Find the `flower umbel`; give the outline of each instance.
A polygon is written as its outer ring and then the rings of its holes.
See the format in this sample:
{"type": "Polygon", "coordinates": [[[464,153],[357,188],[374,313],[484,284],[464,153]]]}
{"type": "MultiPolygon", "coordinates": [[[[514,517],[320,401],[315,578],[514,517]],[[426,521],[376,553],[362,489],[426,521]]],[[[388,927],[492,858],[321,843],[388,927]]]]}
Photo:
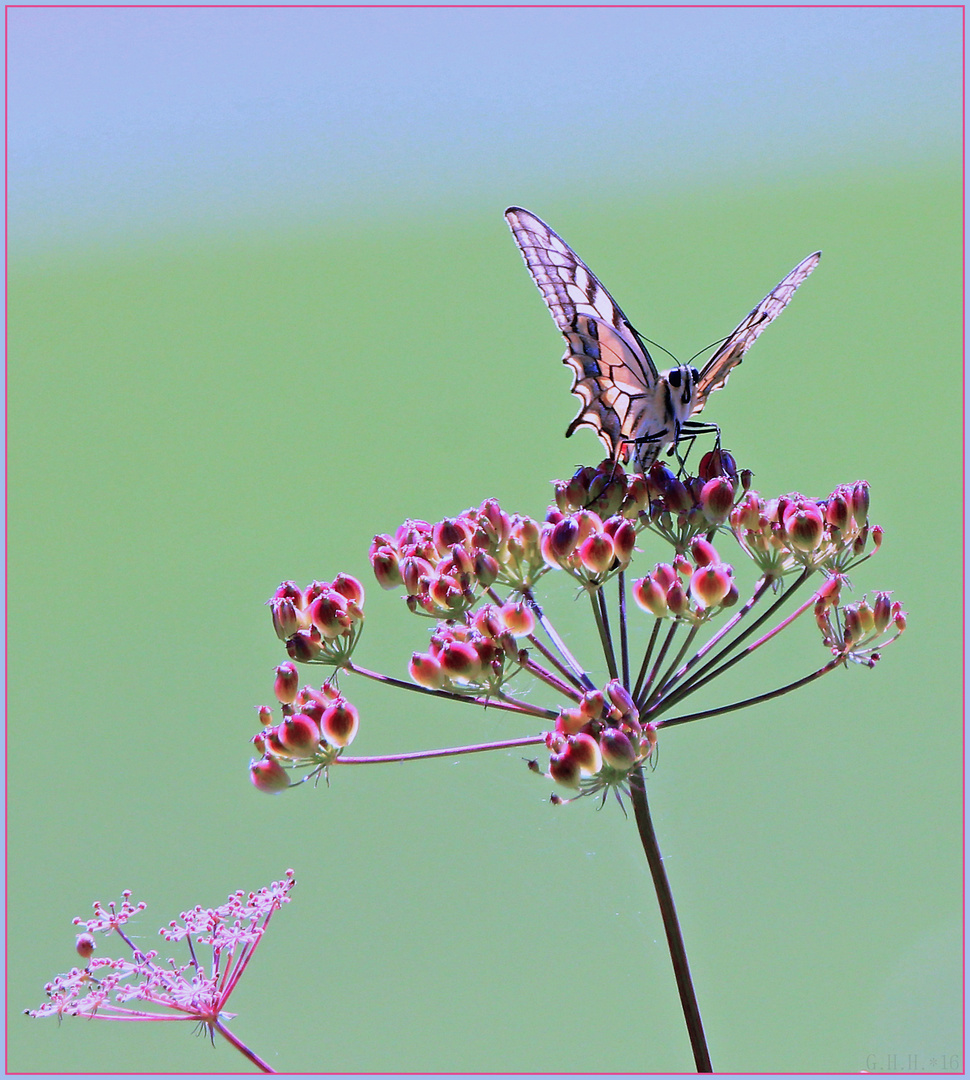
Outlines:
{"type": "Polygon", "coordinates": [[[132,904],[130,892],[124,891],[120,905],[95,903],[93,919],[74,918],[74,925],[85,928],[77,935],[76,952],[86,963],[83,968],[76,967],[45,985],[48,1001],[26,1014],[33,1017],[72,1016],[112,1020],[183,1021],[197,1022],[213,1041],[216,1031],[263,1072],[275,1072],[225,1026],[234,1014],[224,1012],[227,1002],[253,955],[274,912],[289,900],[289,893],[296,881],[292,870],[288,870],[283,879],[255,892],[236,891],[223,905],[215,908],[194,907],[158,931],[170,944],[184,941],[189,959],[182,964],[171,958],[161,961],[157,950],[144,952],[135,946],[124,927],[132,917],[146,908],[144,903],[132,904]],[[119,936],[129,949],[131,956],[115,959],[94,957],[97,933],[119,936]],[[204,956],[197,946],[206,947],[204,956]]]}
{"type": "Polygon", "coordinates": [[[789,692],[850,661],[871,666],[905,626],[905,612],[885,594],[840,608],[848,572],[868,559],[881,544],[882,530],[868,522],[869,489],[865,481],[839,487],[823,500],[795,493],[767,500],[751,489],[751,475],[719,448],[701,458],[697,476],[679,475],[657,461],[646,475],[626,473],[615,461],[581,469],[569,480],[555,483],[555,502],[542,521],[504,511],[494,499],[440,522],[409,519],[393,532],[375,536],[369,554],[377,581],[384,589],[404,588],[407,609],[434,622],[429,643],[410,655],[410,682],[361,667],[353,659],[363,619],[364,587],[349,574],[302,588],[284,581],[270,602],[277,635],[284,639],[291,661],[277,667],[275,690],[284,718],[277,723],[268,707],[259,710],[265,728],[252,739],[263,756],[251,765],[252,782],[267,792],[290,787],[289,770],[301,769],[305,781],[338,764],[359,764],[544,744],[550,755],[545,775],[575,794],[625,794],[655,750],[661,729],[737,709],[789,692]],[[299,687],[295,662],[321,663],[416,692],[520,714],[543,722],[545,731],[529,737],[386,757],[350,758],[343,753],[359,728],[357,713],[331,680],[318,689],[299,687]],[[669,715],[715,677],[749,656],[811,609],[831,658],[812,672],[759,694],[713,709],[669,715]],[[538,581],[561,570],[589,600],[606,680],[598,683],[568,649],[535,596],[538,581]],[[640,576],[628,579],[639,545],[651,537],[667,548],[666,558],[640,576]],[[757,582],[743,604],[735,566],[725,553],[727,544],[757,571],[757,582]],[[521,692],[531,679],[560,699],[543,706],[521,692]],[[786,617],[781,610],[816,574],[820,580],[813,593],[786,617]],[[606,586],[616,585],[616,613],[611,613],[606,586]],[[629,595],[649,621],[634,620],[629,595]],[[633,664],[634,643],[640,641],[643,655],[633,664]]]}

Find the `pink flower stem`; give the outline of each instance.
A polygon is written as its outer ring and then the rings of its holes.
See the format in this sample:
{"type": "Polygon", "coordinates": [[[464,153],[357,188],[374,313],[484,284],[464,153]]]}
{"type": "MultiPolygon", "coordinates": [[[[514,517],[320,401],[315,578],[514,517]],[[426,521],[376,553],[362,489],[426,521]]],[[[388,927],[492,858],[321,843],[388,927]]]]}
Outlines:
{"type": "Polygon", "coordinates": [[[630,671],[625,580],[624,572],[621,568],[617,575],[618,587],[618,602],[621,658],[622,672],[622,685],[628,692],[630,688],[630,671]]]}
{"type": "Polygon", "coordinates": [[[338,756],[333,765],[351,765],[388,763],[467,754],[502,749],[507,749],[545,744],[545,735],[539,735],[516,739],[496,742],[405,753],[401,754],[357,757],[338,756]]]}
{"type": "Polygon", "coordinates": [[[595,689],[595,685],[588,675],[566,646],[545,615],[530,589],[524,589],[522,594],[536,618],[573,672],[579,680],[584,689],[589,690],[595,689]]]}
{"type": "MultiPolygon", "coordinates": [[[[669,719],[660,719],[656,721],[657,728],[674,726],[734,711],[767,701],[797,689],[812,682],[843,664],[845,658],[840,656],[835,658],[810,674],[774,690],[721,707],[669,719]]],[[[668,703],[664,702],[664,708],[668,703]]]]}
{"type": "MultiPolygon", "coordinates": [[[[740,632],[734,640],[728,643],[712,658],[689,678],[663,700],[664,707],[677,702],[732,666],[739,660],[750,654],[751,649],[743,651],[723,664],[721,662],[734,649],[766,622],[811,575],[812,570],[805,570],[753,623],[740,632]]],[[[815,600],[814,594],[807,604],[814,604],[815,600]]]]}
{"type": "Polygon", "coordinates": [[[220,1020],[217,1019],[210,1024],[210,1029],[218,1032],[245,1057],[265,1073],[275,1073],[275,1071],[253,1051],[234,1035],[220,1020]]]}
{"type": "Polygon", "coordinates": [[[616,660],[610,633],[605,601],[601,587],[589,594],[592,608],[609,673],[612,679],[617,678],[616,660]]]}
{"type": "Polygon", "coordinates": [[[530,634],[526,639],[560,674],[578,689],[582,689],[582,683],[569,669],[535,634],[530,634]]]}
{"type": "Polygon", "coordinates": [[[654,624],[638,675],[636,683],[632,693],[633,699],[637,701],[646,675],[647,668],[651,658],[659,632],[662,621],[660,618],[655,618],[654,624]]]}
{"type": "MultiPolygon", "coordinates": [[[[674,637],[680,628],[680,624],[672,621],[651,671],[642,688],[644,696],[648,694],[672,642],[674,637]]],[[[651,639],[649,652],[652,649],[656,633],[651,639]]],[[[634,697],[635,702],[641,700],[639,694],[634,697]]],[[[656,630],[659,626],[662,620],[658,619],[656,630]]],[[[638,683],[643,681],[642,676],[638,683]]]]}
{"type": "Polygon", "coordinates": [[[638,769],[631,778],[630,793],[637,826],[652,878],[659,906],[684,1017],[697,1073],[712,1073],[712,1066],[691,976],[686,952],[673,899],[650,814],[642,770],[638,769]]]}
{"type": "Polygon", "coordinates": [[[497,698],[474,697],[444,690],[428,688],[363,668],[349,660],[344,665],[343,670],[386,684],[414,692],[458,702],[469,703],[505,711],[524,713],[544,719],[555,719],[558,715],[558,711],[539,708],[506,696],[504,701],[497,698]]]}
{"type": "Polygon", "coordinates": [[[699,631],[699,625],[694,625],[690,629],[683,643],[676,656],[670,664],[664,674],[659,680],[656,688],[646,704],[645,709],[649,709],[650,705],[660,698],[671,681],[671,677],[695,639],[699,631]]]}
{"type": "Polygon", "coordinates": [[[579,701],[582,695],[570,685],[559,679],[550,672],[535,662],[527,659],[521,666],[525,670],[572,701],[579,701]]]}

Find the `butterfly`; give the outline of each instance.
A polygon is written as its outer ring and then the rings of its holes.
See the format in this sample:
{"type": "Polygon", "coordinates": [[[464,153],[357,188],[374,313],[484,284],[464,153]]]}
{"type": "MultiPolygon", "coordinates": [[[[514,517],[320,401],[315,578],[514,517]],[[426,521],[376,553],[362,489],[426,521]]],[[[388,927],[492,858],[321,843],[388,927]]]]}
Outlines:
{"type": "Polygon", "coordinates": [[[583,400],[581,409],[566,431],[567,437],[582,426],[593,428],[614,460],[628,457],[631,448],[638,467],[645,472],[668,444],[674,451],[680,439],[717,430],[716,426],[690,420],[704,408],[711,393],[725,386],[730,374],[765,327],[779,314],[817,264],[822,253],[816,252],[799,263],[739,324],[700,369],[684,364],[659,372],[642,339],[612,297],[566,242],[535,214],[513,206],[504,213],[527,266],[568,346],[562,360],[575,372],[571,391],[583,400]]]}

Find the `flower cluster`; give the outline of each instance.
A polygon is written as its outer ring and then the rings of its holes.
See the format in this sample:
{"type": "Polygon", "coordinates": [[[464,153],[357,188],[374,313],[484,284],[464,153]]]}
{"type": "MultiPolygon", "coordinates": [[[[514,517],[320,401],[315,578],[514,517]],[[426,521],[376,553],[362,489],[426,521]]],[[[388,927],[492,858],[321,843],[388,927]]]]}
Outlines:
{"type": "Polygon", "coordinates": [[[232,1017],[224,1008],[258,946],[273,913],[287,902],[296,879],[289,869],[283,879],[255,892],[236,891],[224,904],[214,908],[194,907],[158,931],[169,944],[185,941],[190,958],[182,964],[170,959],[160,962],[158,950],[142,951],[133,944],[124,928],[130,919],[146,907],[145,903],[132,904],[130,891],[123,892],[121,905],[95,903],[93,919],[74,918],[74,925],[85,928],[76,937],[76,952],[87,963],[58,976],[45,986],[48,1000],[36,1010],[26,1010],[30,1017],[70,1016],[122,1020],[185,1020],[202,1024],[213,1039],[216,1031],[264,1071],[272,1071],[225,1026],[232,1017]],[[94,958],[97,934],[116,934],[128,945],[129,958],[94,958]],[[208,963],[203,960],[197,946],[210,948],[208,963]]]}
{"type": "MultiPolygon", "coordinates": [[[[542,720],[546,730],[540,735],[446,751],[460,753],[501,747],[544,744],[550,755],[546,776],[582,795],[605,789],[623,792],[653,753],[660,728],[726,712],[791,691],[849,661],[871,664],[906,625],[903,609],[881,592],[873,602],[839,606],[847,571],[869,558],[881,543],[882,530],[868,522],[869,490],[865,482],[841,486],[822,500],[793,494],[766,500],[751,488],[751,472],[739,470],[731,454],[718,448],[701,459],[697,476],[679,475],[657,460],[646,474],[628,474],[613,461],[579,469],[570,480],[555,483],[555,503],[541,520],[507,512],[493,499],[441,521],[407,520],[394,532],[375,536],[369,554],[377,582],[385,589],[403,588],[410,612],[436,620],[427,649],[412,652],[409,683],[362,668],[350,658],[360,626],[363,587],[347,574],[301,591],[285,582],[271,601],[275,626],[293,661],[327,661],[343,671],[453,701],[472,702],[542,720]],[[799,616],[813,610],[831,659],[811,674],[729,705],[673,716],[669,713],[721,673],[762,647],[799,616]],[[535,592],[537,581],[562,570],[590,602],[607,678],[599,682],[576,660],[544,612],[535,592]],[[637,552],[647,539],[667,545],[669,554],[644,576],[627,578],[637,552]],[[729,542],[761,575],[744,603],[733,565],[722,553],[729,542]],[[533,678],[566,702],[544,705],[511,690],[511,681],[533,678]],[[816,573],[823,581],[795,611],[772,624],[786,602],[816,573]],[[628,618],[627,595],[654,621],[645,630],[628,618]],[[616,616],[610,616],[605,587],[617,586],[616,616]],[[643,642],[639,665],[631,666],[632,642],[643,642]],[[727,612],[733,613],[719,630],[714,621],[727,612]],[[706,641],[695,636],[710,626],[706,641]]],[[[267,792],[288,786],[286,769],[298,765],[317,775],[334,764],[383,760],[340,756],[356,731],[357,717],[332,684],[297,691],[297,672],[291,663],[277,669],[277,694],[285,715],[278,725],[264,708],[264,731],[254,739],[263,757],[252,766],[253,783],[267,792]],[[326,722],[335,707],[341,723],[326,722]]]]}
{"type": "Polygon", "coordinates": [[[332,682],[326,682],[318,690],[308,686],[298,688],[299,676],[295,663],[286,662],[277,666],[274,690],[282,711],[282,720],[276,724],[271,707],[261,706],[258,712],[264,728],[251,739],[260,757],[250,762],[250,779],[258,789],[267,792],[277,792],[291,786],[287,769],[309,767],[310,771],[303,779],[325,772],[342,750],[352,742],[359,727],[358,711],[340,692],[332,682]]]}
{"type": "Polygon", "coordinates": [[[332,583],[315,581],[303,591],[292,581],[283,582],[268,602],[277,636],[286,643],[286,649],[291,658],[300,662],[316,662],[339,666],[352,654],[361,633],[363,621],[364,589],[359,580],[347,574],[338,574],[332,583]]]}
{"type": "Polygon", "coordinates": [[[652,755],[657,743],[655,724],[640,724],[636,703],[620,681],[612,679],[602,689],[591,690],[583,695],[575,707],[561,711],[554,730],[545,736],[545,744],[550,753],[548,776],[562,785],[591,794],[601,790],[627,791],[631,773],[652,755]]]}

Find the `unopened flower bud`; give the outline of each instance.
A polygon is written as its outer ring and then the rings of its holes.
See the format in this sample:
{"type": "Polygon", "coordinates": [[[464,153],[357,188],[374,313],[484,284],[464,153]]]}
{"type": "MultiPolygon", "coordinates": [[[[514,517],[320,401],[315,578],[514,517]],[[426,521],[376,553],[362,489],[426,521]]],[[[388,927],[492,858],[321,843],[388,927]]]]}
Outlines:
{"type": "Polygon", "coordinates": [[[500,616],[505,628],[516,638],[528,636],[533,633],[535,626],[535,617],[533,611],[525,601],[509,601],[500,609],[500,616]]]}
{"type": "Polygon", "coordinates": [[[250,763],[250,780],[261,791],[268,793],[277,793],[289,787],[290,782],[286,771],[275,758],[265,757],[250,763]]]}
{"type": "Polygon", "coordinates": [[[76,936],[76,951],[81,958],[86,960],[92,955],[96,947],[96,943],[94,937],[89,933],[81,933],[76,936]]]}
{"type": "Polygon", "coordinates": [[[291,704],[295,701],[298,689],[299,675],[295,664],[291,662],[285,662],[277,666],[274,690],[277,700],[283,704],[291,704]]]}
{"type": "Polygon", "coordinates": [[[323,737],[333,746],[342,747],[349,745],[355,737],[359,726],[359,716],[356,708],[347,701],[332,704],[323,714],[320,725],[323,737]]]}
{"type": "Polygon", "coordinates": [[[636,716],[637,709],[632,697],[619,680],[611,679],[604,688],[606,693],[612,703],[620,712],[624,716],[636,716]]]}
{"type": "Polygon", "coordinates": [[[315,752],[320,740],[320,729],[315,720],[305,713],[297,713],[292,716],[286,717],[276,729],[279,741],[291,756],[300,757],[309,757],[315,752]]]}
{"type": "Polygon", "coordinates": [[[365,596],[363,584],[354,576],[344,573],[339,573],[334,579],[332,585],[333,590],[359,607],[363,606],[365,596]]]}
{"type": "Polygon", "coordinates": [[[728,593],[733,580],[729,567],[725,564],[714,563],[710,565],[699,567],[692,576],[690,584],[690,593],[701,610],[719,606],[728,593]]]}
{"type": "Polygon", "coordinates": [[[712,524],[719,524],[726,520],[733,508],[735,492],[734,485],[726,476],[716,476],[704,484],[700,491],[699,500],[700,507],[705,519],[712,524]]]}
{"type": "Polygon", "coordinates": [[[270,601],[274,629],[278,637],[284,641],[297,631],[300,627],[299,615],[293,601],[286,597],[270,601]]]}
{"type": "Polygon", "coordinates": [[[614,769],[624,771],[630,768],[636,761],[638,756],[635,747],[627,735],[620,728],[608,727],[601,732],[599,739],[599,747],[601,751],[603,760],[614,769]]]}
{"type": "Polygon", "coordinates": [[[299,663],[311,662],[321,650],[319,631],[300,630],[286,641],[286,650],[291,659],[299,663]]]}
{"type": "Polygon", "coordinates": [[[581,776],[579,767],[572,755],[567,751],[557,754],[551,754],[549,762],[549,775],[556,782],[566,787],[579,789],[581,776]]]}
{"type": "Polygon", "coordinates": [[[419,685],[431,689],[439,689],[444,681],[444,674],[438,659],[428,653],[420,653],[414,652],[409,665],[409,672],[413,680],[419,685]]]}
{"type": "Polygon", "coordinates": [[[609,535],[601,531],[591,533],[578,547],[578,555],[584,567],[592,574],[603,574],[613,565],[615,553],[612,540],[609,535]]]}
{"type": "Polygon", "coordinates": [[[598,772],[602,766],[602,757],[597,740],[587,733],[581,732],[570,737],[568,747],[566,752],[578,766],[583,774],[592,775],[598,772]]]}
{"type": "Polygon", "coordinates": [[[633,584],[633,597],[638,606],[659,618],[667,613],[666,589],[662,588],[651,576],[636,580],[633,584]]]}
{"type": "Polygon", "coordinates": [[[385,546],[379,548],[371,554],[371,562],[375,577],[381,587],[387,590],[400,586],[403,582],[397,553],[391,547],[385,546]]]}
{"type": "Polygon", "coordinates": [[[691,542],[690,547],[691,556],[698,567],[702,567],[720,563],[720,559],[713,545],[708,541],[702,537],[696,535],[691,542]]]}

